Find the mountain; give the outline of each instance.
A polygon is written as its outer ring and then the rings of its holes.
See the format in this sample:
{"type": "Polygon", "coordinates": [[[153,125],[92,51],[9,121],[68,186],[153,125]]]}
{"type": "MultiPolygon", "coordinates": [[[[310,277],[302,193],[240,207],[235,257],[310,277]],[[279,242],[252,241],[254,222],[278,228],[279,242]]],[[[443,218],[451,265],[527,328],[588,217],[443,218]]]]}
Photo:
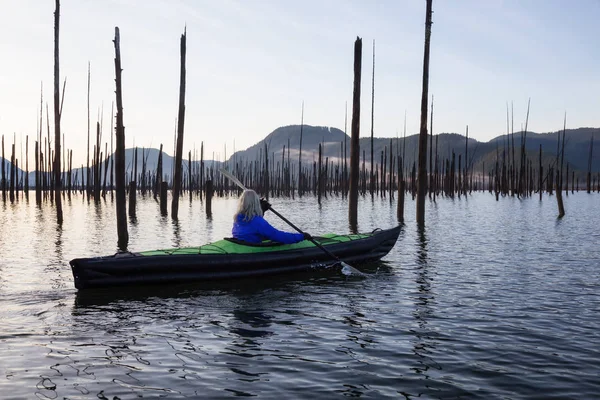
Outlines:
{"type": "Polygon", "coordinates": [[[302,162],[311,162],[318,157],[318,149],[320,143],[324,144],[324,153],[338,157],[340,156],[340,144],[347,140],[348,152],[349,153],[349,143],[350,137],[339,129],[331,127],[290,125],[282,127],[276,129],[259,142],[245,150],[236,152],[230,157],[228,162],[240,162],[257,160],[260,154],[264,157],[265,143],[269,152],[269,158],[274,153],[277,161],[282,159],[284,145],[286,149],[286,158],[288,147],[290,150],[290,159],[297,163],[299,154],[300,144],[300,134],[302,130],[302,162]]]}
{"type": "MultiPolygon", "coordinates": [[[[235,152],[225,164],[239,163],[241,167],[248,162],[264,158],[264,150],[266,144],[271,162],[280,163],[282,159],[284,146],[286,150],[285,157],[287,161],[289,147],[290,162],[297,165],[300,145],[300,133],[302,129],[302,161],[306,166],[318,160],[318,147],[322,144],[323,162],[328,157],[330,162],[337,163],[344,155],[344,145],[349,161],[350,153],[350,137],[338,128],[306,125],[290,125],[276,129],[259,142],[245,150],[235,152]]],[[[520,145],[524,132],[517,132],[512,135],[501,135],[487,142],[480,142],[472,138],[468,138],[468,163],[477,172],[489,172],[493,167],[497,159],[502,163],[503,151],[508,151],[512,160],[512,144],[514,140],[514,153],[518,167],[520,163],[520,145]]],[[[596,142],[600,141],[600,128],[578,128],[566,130],[565,149],[565,163],[568,163],[570,171],[574,169],[582,173],[587,173],[591,138],[593,134],[596,142]]],[[[405,166],[410,169],[417,159],[418,147],[418,133],[404,138],[373,138],[373,156],[375,164],[381,164],[382,152],[387,154],[386,158],[389,167],[389,149],[391,145],[393,154],[403,156],[405,166]]],[[[532,162],[533,168],[538,169],[540,145],[542,149],[542,164],[545,170],[556,158],[557,143],[559,131],[544,133],[528,132],[526,132],[526,157],[532,162]]],[[[435,157],[436,150],[440,160],[450,159],[455,152],[457,167],[459,155],[464,169],[464,160],[466,137],[455,133],[441,133],[433,136],[433,152],[435,157]]],[[[147,171],[156,172],[159,150],[138,148],[137,172],[141,174],[144,158],[147,171]]],[[[359,138],[361,168],[363,160],[369,170],[371,154],[370,137],[359,138]]],[[[171,180],[174,158],[163,151],[163,172],[166,180],[171,180]]],[[[136,149],[130,148],[125,151],[127,172],[130,177],[133,171],[136,149]]],[[[600,147],[598,143],[592,157],[592,173],[600,172],[600,147]]],[[[223,163],[211,160],[205,160],[205,168],[219,168],[223,163]]],[[[73,177],[76,173],[80,182],[86,167],[73,168],[73,177]]],[[[188,170],[189,151],[184,154],[183,167],[184,173],[188,170]]],[[[4,159],[5,173],[7,177],[10,171],[10,162],[4,159]]],[[[34,183],[35,177],[34,172],[29,172],[30,186],[34,183]]],[[[192,164],[194,169],[199,166],[199,160],[194,160],[192,164]]],[[[18,168],[18,176],[22,177],[24,172],[18,168]]],[[[198,156],[192,154],[193,160],[198,156]]]]}
{"type": "MultiPolygon", "coordinates": [[[[269,158],[274,158],[276,163],[281,161],[283,153],[283,146],[286,146],[286,161],[289,140],[291,162],[297,164],[300,134],[300,125],[291,125],[276,129],[259,142],[245,150],[234,153],[228,161],[242,163],[257,160],[260,156],[264,158],[265,143],[269,151],[269,158]]],[[[350,137],[337,128],[306,126],[302,126],[302,163],[318,161],[318,146],[320,142],[323,146],[323,161],[326,157],[335,162],[342,156],[345,143],[348,160],[350,156],[350,137]]],[[[468,138],[468,163],[478,171],[485,165],[488,172],[495,162],[498,149],[498,157],[501,163],[504,148],[512,154],[512,142],[514,141],[514,152],[518,167],[520,163],[520,145],[523,132],[517,132],[512,135],[501,135],[487,142],[480,142],[472,138],[468,138]]],[[[596,142],[600,141],[600,128],[579,128],[566,130],[565,149],[565,161],[571,170],[587,171],[591,136],[596,137],[596,142]]],[[[389,149],[391,145],[393,154],[404,155],[404,164],[410,168],[417,159],[418,153],[418,133],[405,138],[373,138],[373,158],[375,164],[381,164],[382,151],[387,154],[389,166],[389,149]]],[[[538,167],[539,150],[542,145],[544,169],[556,158],[558,131],[546,133],[538,133],[528,131],[525,136],[525,146],[527,158],[532,161],[534,168],[538,167]]],[[[440,160],[450,159],[454,151],[457,165],[460,155],[464,166],[466,136],[454,133],[440,133],[433,136],[433,156],[436,151],[440,160]]],[[[364,159],[368,169],[370,164],[371,150],[370,137],[361,137],[359,141],[361,166],[364,159]]],[[[597,144],[592,161],[592,172],[600,172],[600,145],[597,144]]]]}
{"type": "MultiPolygon", "coordinates": [[[[146,171],[155,173],[157,168],[158,162],[159,149],[129,148],[125,150],[125,159],[126,171],[128,178],[135,170],[135,166],[137,165],[137,171],[138,175],[142,173],[144,159],[146,162],[146,171]],[[136,152],[137,150],[137,164],[135,163],[136,152]]],[[[162,151],[163,175],[164,179],[168,181],[172,179],[175,158],[162,151]]],[[[86,174],[87,168],[84,166],[73,166],[72,175],[74,180],[81,182],[81,177],[86,174]]],[[[211,168],[214,164],[215,168],[220,168],[221,162],[210,160],[204,160],[205,169],[211,168]]],[[[188,159],[189,153],[184,155],[182,162],[184,174],[188,169],[189,163],[188,159]]],[[[5,175],[8,180],[11,164],[9,160],[4,159],[5,171],[5,175]]],[[[28,177],[30,186],[35,186],[35,171],[30,171],[28,177]]],[[[25,173],[20,167],[16,169],[20,181],[25,173]]],[[[108,157],[108,168],[110,168],[110,163],[113,162],[114,154],[108,157]]],[[[199,166],[200,162],[192,161],[193,168],[199,166]]],[[[103,171],[105,167],[105,159],[101,162],[103,171]]],[[[109,175],[106,182],[110,184],[111,180],[109,175]]],[[[102,181],[104,178],[104,170],[102,173],[102,181]]],[[[193,153],[191,157],[195,157],[193,153]]]]}

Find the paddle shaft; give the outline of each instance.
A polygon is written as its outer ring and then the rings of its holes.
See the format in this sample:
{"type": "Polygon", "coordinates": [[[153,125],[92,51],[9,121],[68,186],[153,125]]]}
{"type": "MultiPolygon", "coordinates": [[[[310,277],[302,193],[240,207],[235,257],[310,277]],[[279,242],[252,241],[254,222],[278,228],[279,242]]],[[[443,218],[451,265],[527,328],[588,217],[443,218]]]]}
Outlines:
{"type": "MultiPolygon", "coordinates": [[[[336,260],[341,263],[343,261],[338,257],[332,253],[314,239],[314,238],[310,237],[310,241],[330,256],[336,260]]],[[[276,215],[298,232],[304,235],[305,233],[288,220],[275,210],[271,207],[268,209],[270,210],[276,215]]]]}
{"type": "MultiPolygon", "coordinates": [[[[228,171],[221,167],[220,171],[222,174],[231,180],[243,190],[247,190],[247,188],[233,175],[228,171]]],[[[309,240],[319,248],[331,257],[340,263],[344,262],[338,257],[332,253],[319,243],[315,239],[311,237],[309,240]]],[[[298,232],[305,235],[305,233],[288,220],[275,210],[271,206],[269,209],[276,215],[298,232]]]]}

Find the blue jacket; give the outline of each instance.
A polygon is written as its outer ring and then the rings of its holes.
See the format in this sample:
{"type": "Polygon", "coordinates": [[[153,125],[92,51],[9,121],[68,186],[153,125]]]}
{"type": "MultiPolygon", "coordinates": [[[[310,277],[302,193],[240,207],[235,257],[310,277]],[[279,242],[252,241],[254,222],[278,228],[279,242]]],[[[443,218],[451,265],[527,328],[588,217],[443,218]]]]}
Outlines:
{"type": "Polygon", "coordinates": [[[304,236],[299,233],[291,233],[280,231],[272,226],[261,216],[255,216],[251,221],[244,221],[244,216],[240,214],[234,223],[232,230],[233,237],[239,240],[255,243],[259,243],[263,240],[268,239],[277,242],[287,244],[296,243],[304,240],[304,236]]]}

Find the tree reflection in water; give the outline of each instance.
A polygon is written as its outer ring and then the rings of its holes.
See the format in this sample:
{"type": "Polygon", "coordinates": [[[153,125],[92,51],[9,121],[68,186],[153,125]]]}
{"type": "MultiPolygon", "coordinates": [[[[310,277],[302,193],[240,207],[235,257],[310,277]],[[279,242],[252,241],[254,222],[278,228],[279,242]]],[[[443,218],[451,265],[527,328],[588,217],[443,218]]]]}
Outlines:
{"type": "Polygon", "coordinates": [[[415,273],[416,292],[414,302],[415,308],[413,315],[417,324],[417,328],[413,332],[415,339],[413,346],[413,351],[415,355],[419,357],[418,365],[412,369],[416,372],[425,374],[428,377],[427,371],[432,367],[440,371],[441,367],[433,358],[433,354],[437,341],[437,332],[428,325],[434,314],[435,297],[432,288],[433,275],[432,266],[429,261],[428,252],[428,240],[424,227],[418,227],[417,238],[416,268],[415,273]]]}

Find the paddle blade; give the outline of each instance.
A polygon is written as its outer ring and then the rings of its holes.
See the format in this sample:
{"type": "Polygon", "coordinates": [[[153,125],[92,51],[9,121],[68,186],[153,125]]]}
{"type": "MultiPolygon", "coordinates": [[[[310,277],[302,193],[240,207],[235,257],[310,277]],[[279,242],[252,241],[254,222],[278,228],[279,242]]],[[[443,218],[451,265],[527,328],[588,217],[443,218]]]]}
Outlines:
{"type": "Polygon", "coordinates": [[[346,263],[342,261],[340,264],[342,266],[342,270],[341,270],[343,274],[349,276],[349,275],[364,276],[365,274],[353,267],[346,263]]]}

